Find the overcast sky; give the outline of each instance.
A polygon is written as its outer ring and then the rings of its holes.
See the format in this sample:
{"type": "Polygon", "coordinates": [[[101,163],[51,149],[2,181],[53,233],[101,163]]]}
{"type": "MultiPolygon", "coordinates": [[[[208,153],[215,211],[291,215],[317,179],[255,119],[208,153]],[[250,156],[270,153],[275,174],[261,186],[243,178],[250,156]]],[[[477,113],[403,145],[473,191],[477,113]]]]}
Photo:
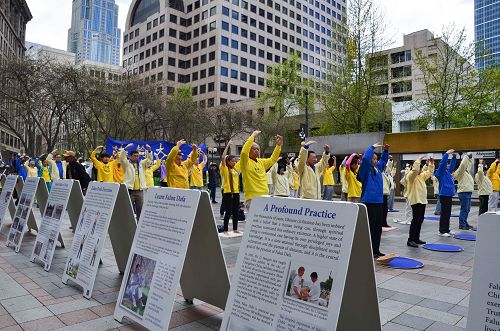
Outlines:
{"type": "MultiPolygon", "coordinates": [[[[465,27],[469,40],[473,41],[473,0],[425,0],[415,1],[393,0],[374,0],[380,4],[391,27],[388,32],[390,38],[395,42],[394,46],[402,45],[403,35],[426,28],[439,35],[443,27],[453,22],[457,28],[465,27]]],[[[67,43],[67,31],[71,24],[71,0],[26,0],[34,18],[27,24],[27,41],[38,43],[61,49],[66,49],[67,43]]],[[[115,0],[119,7],[119,26],[123,32],[127,14],[131,0],[115,0]]]]}

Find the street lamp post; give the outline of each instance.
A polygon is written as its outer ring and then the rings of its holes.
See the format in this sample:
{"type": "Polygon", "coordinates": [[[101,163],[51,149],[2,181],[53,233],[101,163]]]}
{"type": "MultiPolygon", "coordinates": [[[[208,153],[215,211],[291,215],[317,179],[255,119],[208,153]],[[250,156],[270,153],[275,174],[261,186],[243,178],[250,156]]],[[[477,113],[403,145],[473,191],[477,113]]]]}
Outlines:
{"type": "Polygon", "coordinates": [[[308,105],[308,90],[305,90],[305,100],[306,104],[305,107],[305,136],[306,138],[309,137],[309,122],[308,105]]]}

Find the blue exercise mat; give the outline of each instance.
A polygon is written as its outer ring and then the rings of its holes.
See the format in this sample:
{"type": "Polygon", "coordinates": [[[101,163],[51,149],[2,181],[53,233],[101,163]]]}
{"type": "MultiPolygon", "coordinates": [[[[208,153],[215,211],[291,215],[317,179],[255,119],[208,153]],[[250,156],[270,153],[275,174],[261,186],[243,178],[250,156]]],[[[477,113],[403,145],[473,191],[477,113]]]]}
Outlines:
{"type": "Polygon", "coordinates": [[[459,252],[463,251],[463,248],[459,246],[442,244],[424,244],[422,247],[426,249],[434,251],[447,252],[459,252]]]}
{"type": "Polygon", "coordinates": [[[452,214],[449,216],[454,217],[460,217],[460,215],[458,214],[452,214]]]}
{"type": "Polygon", "coordinates": [[[472,234],[457,234],[453,237],[456,239],[464,240],[469,241],[476,241],[476,235],[472,234]]]}
{"type": "Polygon", "coordinates": [[[435,221],[440,219],[440,216],[428,215],[427,215],[423,217],[425,218],[423,219],[428,220],[435,220],[435,221]]]}
{"type": "Polygon", "coordinates": [[[402,257],[396,257],[388,263],[385,265],[391,268],[398,269],[413,269],[422,268],[425,264],[421,262],[413,259],[402,257]]]}

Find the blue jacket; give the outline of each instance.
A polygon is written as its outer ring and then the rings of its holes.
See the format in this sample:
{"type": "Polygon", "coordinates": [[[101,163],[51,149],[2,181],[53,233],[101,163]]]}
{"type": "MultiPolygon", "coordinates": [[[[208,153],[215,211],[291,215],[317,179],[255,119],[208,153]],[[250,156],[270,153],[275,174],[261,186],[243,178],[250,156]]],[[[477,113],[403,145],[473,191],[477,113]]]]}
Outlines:
{"type": "Polygon", "coordinates": [[[375,149],[372,145],[363,154],[362,160],[358,174],[358,179],[362,184],[361,203],[383,203],[383,180],[382,173],[388,161],[389,152],[385,150],[383,150],[380,160],[378,162],[376,167],[372,167],[372,159],[375,149]]]}
{"type": "Polygon", "coordinates": [[[450,163],[450,170],[447,169],[447,165],[449,156],[445,153],[443,156],[441,161],[437,170],[435,170],[434,175],[439,181],[439,195],[444,196],[453,197],[456,192],[455,187],[454,180],[452,176],[452,172],[454,171],[456,164],[456,155],[453,156],[450,163]]]}
{"type": "Polygon", "coordinates": [[[21,159],[19,158],[18,157],[15,161],[16,168],[17,170],[17,174],[23,178],[23,181],[25,181],[27,176],[27,172],[23,165],[22,163],[21,165],[21,159]]]}

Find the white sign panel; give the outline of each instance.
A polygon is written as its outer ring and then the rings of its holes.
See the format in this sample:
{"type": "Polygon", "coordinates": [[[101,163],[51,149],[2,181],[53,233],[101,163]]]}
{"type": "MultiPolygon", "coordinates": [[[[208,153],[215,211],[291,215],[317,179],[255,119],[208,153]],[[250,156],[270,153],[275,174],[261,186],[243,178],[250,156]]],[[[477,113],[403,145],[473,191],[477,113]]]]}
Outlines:
{"type": "Polygon", "coordinates": [[[1,194],[0,195],[0,231],[1,231],[6,212],[13,198],[14,191],[18,180],[18,175],[8,175],[3,185],[1,194]]]}
{"type": "Polygon", "coordinates": [[[249,214],[247,226],[239,253],[231,288],[222,324],[221,330],[280,330],[330,330],[345,329],[347,316],[353,309],[353,300],[358,299],[360,320],[355,322],[351,318],[352,329],[367,330],[380,330],[380,324],[372,258],[366,218],[358,218],[358,205],[354,204],[284,198],[259,197],[253,200],[249,214]],[[356,294],[351,290],[355,281],[362,286],[362,282],[371,286],[361,297],[355,298],[356,294]],[[347,272],[356,269],[353,243],[359,246],[356,253],[359,261],[364,267],[356,277],[347,272]],[[354,242],[355,232],[360,230],[363,238],[357,236],[354,242]],[[371,307],[364,306],[367,301],[371,307]]]}
{"type": "Polygon", "coordinates": [[[70,279],[82,287],[84,291],[83,295],[87,298],[91,297],[92,292],[104,243],[120,186],[119,184],[113,183],[90,182],[75,231],[70,254],[66,263],[62,280],[64,284],[70,279]]]}
{"type": "Polygon", "coordinates": [[[200,198],[200,190],[188,190],[157,188],[151,188],[146,191],[145,202],[134,238],[130,255],[115,309],[115,318],[119,320],[126,316],[151,330],[167,330],[175,299],[194,221],[200,198]]]}
{"type": "Polygon", "coordinates": [[[479,218],[472,282],[469,305],[469,310],[467,318],[467,330],[470,331],[482,330],[487,331],[500,331],[500,264],[498,252],[498,244],[500,241],[500,213],[484,213],[479,218]]]}
{"type": "Polygon", "coordinates": [[[36,258],[44,262],[44,268],[47,272],[50,268],[60,230],[61,220],[64,215],[73,185],[73,180],[54,180],[43,215],[31,257],[32,263],[36,258]]]}

